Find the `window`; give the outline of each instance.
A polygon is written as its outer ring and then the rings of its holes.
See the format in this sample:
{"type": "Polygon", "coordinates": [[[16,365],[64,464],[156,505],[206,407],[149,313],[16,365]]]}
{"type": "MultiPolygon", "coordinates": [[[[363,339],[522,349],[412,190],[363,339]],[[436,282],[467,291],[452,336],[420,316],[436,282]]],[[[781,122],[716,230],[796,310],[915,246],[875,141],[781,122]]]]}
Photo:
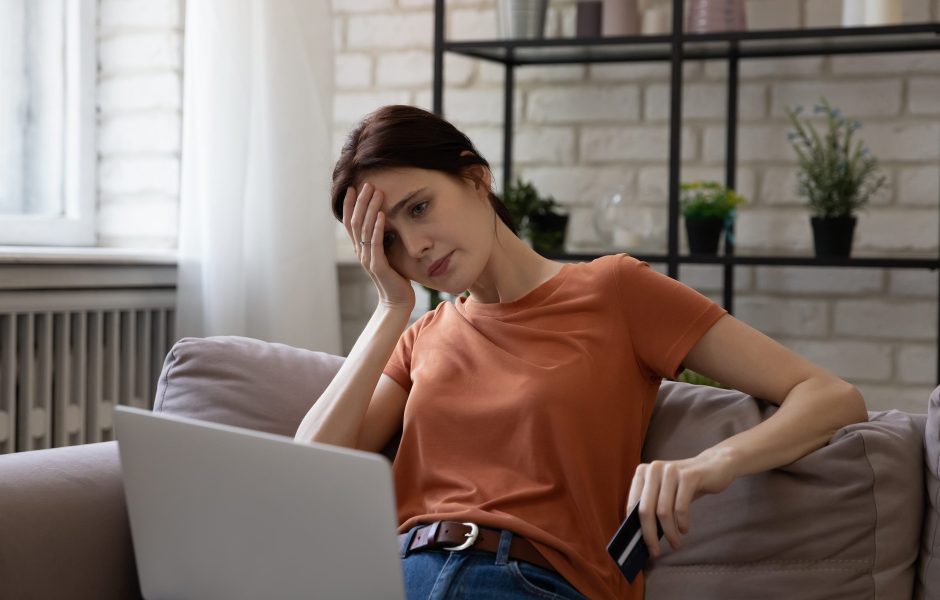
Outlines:
{"type": "Polygon", "coordinates": [[[95,133],[96,25],[95,0],[1,0],[0,5],[0,172],[0,244],[65,245],[93,245],[95,241],[95,181],[96,159],[95,133]]]}

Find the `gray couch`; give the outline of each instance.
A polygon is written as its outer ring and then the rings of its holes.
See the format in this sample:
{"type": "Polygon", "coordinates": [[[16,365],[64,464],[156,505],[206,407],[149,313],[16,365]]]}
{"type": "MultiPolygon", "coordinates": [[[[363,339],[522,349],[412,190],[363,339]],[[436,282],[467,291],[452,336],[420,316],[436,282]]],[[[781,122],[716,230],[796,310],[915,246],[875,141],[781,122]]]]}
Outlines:
{"type": "MultiPolygon", "coordinates": [[[[933,559],[938,553],[938,500],[940,496],[940,387],[925,402],[926,415],[891,411],[870,413],[870,422],[848,426],[835,434],[828,445],[785,467],[736,480],[723,494],[702,497],[691,506],[691,529],[680,552],[672,553],[664,541],[664,555],[647,568],[647,599],[837,598],[940,598],[940,566],[933,559]]],[[[123,599],[140,597],[115,441],[0,456],[0,597],[18,599],[123,599]]],[[[168,352],[153,409],[291,436],[304,413],[335,375],[344,358],[241,337],[183,338],[168,352]]],[[[771,416],[777,408],[738,392],[666,381],[662,384],[644,447],[644,460],[686,458],[771,416]]],[[[391,441],[383,453],[393,460],[398,438],[391,441]]]]}

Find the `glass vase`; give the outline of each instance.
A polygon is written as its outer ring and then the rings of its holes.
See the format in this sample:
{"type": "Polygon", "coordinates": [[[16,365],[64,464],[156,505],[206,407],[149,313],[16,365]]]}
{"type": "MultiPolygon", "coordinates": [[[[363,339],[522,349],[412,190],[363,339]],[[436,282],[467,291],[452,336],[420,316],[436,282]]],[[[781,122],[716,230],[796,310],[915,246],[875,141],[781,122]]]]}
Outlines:
{"type": "Polygon", "coordinates": [[[647,211],[638,210],[628,194],[626,185],[618,185],[609,193],[602,196],[595,204],[593,218],[595,231],[599,240],[605,247],[620,250],[633,250],[647,248],[655,235],[654,224],[650,215],[647,211]]]}
{"type": "Polygon", "coordinates": [[[686,32],[693,33],[703,33],[727,31],[741,31],[746,29],[746,17],[745,0],[690,0],[689,8],[685,24],[686,32]]]}

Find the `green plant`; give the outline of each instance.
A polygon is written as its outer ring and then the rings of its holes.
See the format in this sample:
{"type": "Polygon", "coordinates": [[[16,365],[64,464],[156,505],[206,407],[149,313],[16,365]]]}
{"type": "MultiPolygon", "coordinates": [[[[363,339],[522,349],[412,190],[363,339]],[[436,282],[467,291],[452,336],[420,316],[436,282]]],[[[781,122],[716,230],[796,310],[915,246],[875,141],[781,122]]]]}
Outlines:
{"type": "Polygon", "coordinates": [[[870,196],[884,185],[886,177],[877,173],[878,161],[860,139],[853,144],[853,135],[861,126],[858,120],[847,121],[839,110],[831,107],[826,99],[821,97],[821,104],[814,106],[814,114],[825,116],[827,129],[822,137],[808,118],[801,121],[802,105],[793,109],[786,106],[786,111],[794,130],[788,133],[788,138],[798,157],[799,171],[796,191],[798,195],[807,199],[808,205],[817,217],[849,217],[866,204],[870,196]]]}
{"type": "Polygon", "coordinates": [[[688,369],[685,369],[676,380],[677,381],[698,385],[704,385],[724,389],[729,389],[728,387],[712,379],[688,369]]]}
{"type": "Polygon", "coordinates": [[[696,181],[680,184],[680,204],[683,217],[688,220],[705,219],[719,219],[726,220],[730,215],[733,219],[736,207],[744,203],[745,199],[733,190],[725,187],[715,181],[696,181]]]}
{"type": "Polygon", "coordinates": [[[523,182],[518,176],[515,182],[511,183],[502,197],[504,203],[519,229],[519,238],[534,240],[541,234],[533,224],[533,217],[537,220],[541,217],[558,214],[554,209],[559,207],[552,196],[540,196],[535,187],[529,182],[523,182]]]}

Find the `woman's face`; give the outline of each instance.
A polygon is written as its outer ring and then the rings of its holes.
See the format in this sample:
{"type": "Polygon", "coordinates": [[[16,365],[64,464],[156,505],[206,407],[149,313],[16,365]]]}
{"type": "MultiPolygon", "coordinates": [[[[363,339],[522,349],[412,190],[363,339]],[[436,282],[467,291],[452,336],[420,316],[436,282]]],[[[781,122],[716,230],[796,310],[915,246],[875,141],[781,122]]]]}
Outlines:
{"type": "Polygon", "coordinates": [[[381,211],[386,219],[383,236],[383,248],[391,266],[403,276],[431,288],[457,295],[470,288],[487,262],[494,237],[494,212],[488,200],[489,173],[482,173],[485,185],[462,179],[458,181],[439,171],[408,168],[365,173],[357,187],[358,191],[366,181],[382,193],[381,211]],[[434,262],[450,254],[446,271],[429,275],[428,270],[434,262]]]}

